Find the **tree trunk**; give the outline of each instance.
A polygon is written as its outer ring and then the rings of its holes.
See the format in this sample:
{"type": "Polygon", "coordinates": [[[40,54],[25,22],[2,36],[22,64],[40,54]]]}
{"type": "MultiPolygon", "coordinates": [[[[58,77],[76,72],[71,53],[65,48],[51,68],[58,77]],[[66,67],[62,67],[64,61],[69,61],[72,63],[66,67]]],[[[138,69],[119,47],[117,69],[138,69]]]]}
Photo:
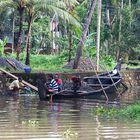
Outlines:
{"type": "Polygon", "coordinates": [[[96,62],[97,60],[96,64],[97,62],[96,66],[96,70],[99,71],[99,64],[100,58],[99,60],[100,46],[100,32],[101,18],[101,12],[102,0],[98,0],[98,17],[97,30],[97,45],[96,58],[97,59],[96,62]]]}
{"type": "Polygon", "coordinates": [[[84,45],[86,38],[87,32],[91,21],[92,17],[96,4],[96,0],[92,0],[91,8],[90,8],[88,17],[87,18],[84,25],[84,28],[81,39],[80,38],[80,42],[76,52],[76,56],[74,62],[73,69],[77,69],[79,62],[80,58],[82,55],[82,49],[84,45]]]}
{"type": "MultiPolygon", "coordinates": [[[[109,0],[106,0],[106,6],[105,10],[106,20],[106,26],[109,28],[111,28],[111,24],[110,15],[109,4],[109,0]]],[[[106,41],[106,55],[110,55],[109,51],[110,49],[110,38],[107,38],[106,41]]]]}
{"type": "Polygon", "coordinates": [[[129,0],[129,6],[131,10],[131,0],[129,0]]]}
{"type": "Polygon", "coordinates": [[[72,61],[71,60],[71,56],[72,46],[73,39],[73,35],[72,31],[70,31],[69,40],[69,51],[68,62],[72,61]]]}
{"type": "Polygon", "coordinates": [[[109,5],[108,0],[106,0],[106,10],[105,8],[106,14],[106,22],[109,27],[110,25],[110,16],[109,5]]]}
{"type": "MultiPolygon", "coordinates": [[[[129,0],[129,7],[131,11],[131,0],[129,0]]],[[[131,18],[130,23],[130,31],[131,29],[131,25],[133,20],[131,18]]]]}
{"type": "MultiPolygon", "coordinates": [[[[121,37],[122,23],[122,16],[120,12],[120,16],[119,30],[119,39],[118,37],[119,44],[122,44],[121,43],[121,37]]],[[[117,58],[117,62],[119,60],[120,54],[120,45],[119,46],[117,52],[117,57],[116,55],[117,58]]],[[[121,4],[120,11],[123,9],[123,0],[121,0],[121,4]]]]}
{"type": "Polygon", "coordinates": [[[23,22],[23,16],[24,8],[22,8],[19,10],[20,18],[19,29],[18,36],[18,40],[16,52],[17,52],[17,58],[15,59],[19,60],[20,49],[21,47],[22,40],[22,36],[23,22]]]}
{"type": "Polygon", "coordinates": [[[29,23],[29,27],[26,41],[26,60],[25,64],[28,65],[30,65],[30,56],[31,42],[31,33],[33,20],[31,16],[29,23]]]}
{"type": "Polygon", "coordinates": [[[15,11],[13,11],[13,16],[12,29],[12,55],[14,51],[14,37],[15,25],[15,11]]]}

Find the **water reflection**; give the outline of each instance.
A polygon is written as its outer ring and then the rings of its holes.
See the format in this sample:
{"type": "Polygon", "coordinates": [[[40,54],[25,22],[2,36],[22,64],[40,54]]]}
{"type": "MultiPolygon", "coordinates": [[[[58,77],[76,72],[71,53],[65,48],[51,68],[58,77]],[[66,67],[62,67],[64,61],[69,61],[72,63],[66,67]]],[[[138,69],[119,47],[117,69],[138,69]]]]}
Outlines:
{"type": "Polygon", "coordinates": [[[122,94],[121,98],[121,102],[124,103],[133,103],[138,100],[140,100],[140,87],[136,87],[134,88],[130,88],[122,94]]]}
{"type": "MultiPolygon", "coordinates": [[[[52,103],[45,101],[39,101],[38,96],[34,96],[28,95],[30,96],[20,96],[15,98],[9,97],[1,97],[0,100],[0,139],[4,140],[8,139],[9,140],[17,140],[21,139],[26,140],[28,139],[33,140],[93,140],[114,139],[118,140],[127,139],[140,139],[140,124],[133,122],[125,122],[117,120],[109,120],[105,118],[100,118],[92,113],[91,112],[92,109],[101,105],[105,105],[105,101],[101,99],[101,101],[93,99],[81,99],[73,100],[75,99],[67,100],[55,101],[52,103]]],[[[125,104],[132,103],[136,100],[140,99],[139,92],[139,88],[126,91],[121,97],[120,100],[116,100],[116,97],[111,99],[108,105],[111,106],[121,106],[125,104]]]]}

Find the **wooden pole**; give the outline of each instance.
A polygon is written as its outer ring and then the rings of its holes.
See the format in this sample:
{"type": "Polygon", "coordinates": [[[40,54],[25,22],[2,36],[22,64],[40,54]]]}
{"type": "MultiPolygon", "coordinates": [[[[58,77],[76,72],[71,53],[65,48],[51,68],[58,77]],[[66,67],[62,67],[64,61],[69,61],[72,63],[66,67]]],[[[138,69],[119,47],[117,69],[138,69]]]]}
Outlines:
{"type": "MultiPolygon", "coordinates": [[[[94,67],[95,66],[93,66],[96,76],[99,82],[99,84],[100,84],[104,94],[107,100],[106,101],[108,104],[109,99],[106,92],[105,91],[101,81],[98,74],[96,69],[94,67]]],[[[89,59],[92,65],[92,62],[90,58],[89,59]]]]}
{"type": "Polygon", "coordinates": [[[96,53],[96,57],[97,61],[96,59],[97,63],[96,66],[96,70],[99,71],[99,60],[100,46],[100,30],[101,26],[100,28],[101,24],[101,16],[102,4],[102,0],[98,0],[98,17],[97,30],[97,47],[96,51],[97,49],[96,53]]]}
{"type": "MultiPolygon", "coordinates": [[[[38,91],[38,88],[23,80],[22,79],[22,83],[28,86],[33,89],[33,90],[38,91]]],[[[1,71],[16,79],[18,79],[18,77],[12,74],[1,68],[0,67],[0,71],[1,71]]]]}

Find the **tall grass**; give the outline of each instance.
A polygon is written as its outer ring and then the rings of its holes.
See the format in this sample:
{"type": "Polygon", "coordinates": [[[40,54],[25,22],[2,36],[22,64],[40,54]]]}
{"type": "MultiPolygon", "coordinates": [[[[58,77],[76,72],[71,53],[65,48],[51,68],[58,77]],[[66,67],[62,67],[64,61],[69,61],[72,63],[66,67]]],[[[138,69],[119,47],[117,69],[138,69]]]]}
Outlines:
{"type": "Polygon", "coordinates": [[[59,56],[49,55],[31,55],[31,66],[33,70],[34,71],[39,72],[43,71],[41,72],[63,72],[71,71],[73,70],[64,69],[63,67],[67,62],[65,59],[65,58],[59,56]]]}

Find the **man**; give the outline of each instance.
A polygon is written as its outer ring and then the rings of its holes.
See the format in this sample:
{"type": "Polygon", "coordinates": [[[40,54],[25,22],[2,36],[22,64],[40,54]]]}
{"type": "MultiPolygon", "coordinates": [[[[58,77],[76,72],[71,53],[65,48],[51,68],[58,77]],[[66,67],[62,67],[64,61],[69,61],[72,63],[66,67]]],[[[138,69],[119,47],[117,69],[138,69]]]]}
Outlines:
{"type": "Polygon", "coordinates": [[[52,74],[51,73],[48,77],[48,79],[49,83],[47,83],[47,87],[48,93],[58,93],[58,85],[55,79],[54,79],[52,74]]]}
{"type": "Polygon", "coordinates": [[[16,80],[15,80],[10,84],[9,89],[13,91],[16,91],[25,86],[24,85],[22,82],[22,79],[23,81],[22,77],[20,77],[16,80]]]}
{"type": "Polygon", "coordinates": [[[73,75],[71,79],[73,84],[72,89],[76,94],[77,90],[79,90],[81,86],[81,81],[80,77],[74,76],[73,75]]]}
{"type": "Polygon", "coordinates": [[[59,74],[55,74],[55,79],[57,83],[58,87],[58,91],[61,91],[62,89],[63,84],[62,80],[59,76],[59,74]]]}

